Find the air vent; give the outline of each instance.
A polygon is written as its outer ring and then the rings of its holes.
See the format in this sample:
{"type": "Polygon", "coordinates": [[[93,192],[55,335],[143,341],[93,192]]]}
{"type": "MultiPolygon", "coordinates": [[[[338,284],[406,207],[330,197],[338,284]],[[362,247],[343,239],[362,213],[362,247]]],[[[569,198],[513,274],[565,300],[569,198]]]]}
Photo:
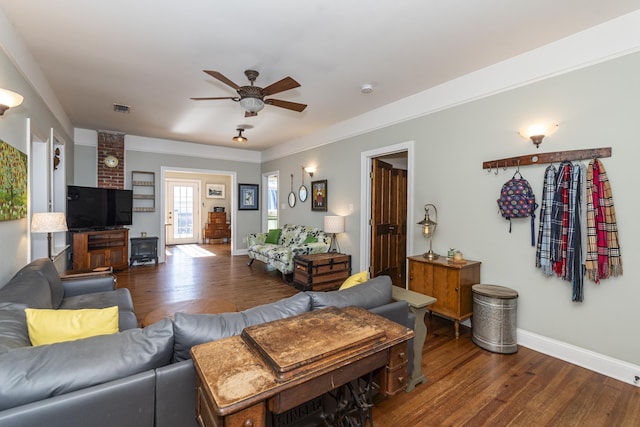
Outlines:
{"type": "Polygon", "coordinates": [[[115,103],[113,105],[113,109],[115,112],[127,114],[131,112],[130,111],[131,107],[126,105],[115,103]]]}

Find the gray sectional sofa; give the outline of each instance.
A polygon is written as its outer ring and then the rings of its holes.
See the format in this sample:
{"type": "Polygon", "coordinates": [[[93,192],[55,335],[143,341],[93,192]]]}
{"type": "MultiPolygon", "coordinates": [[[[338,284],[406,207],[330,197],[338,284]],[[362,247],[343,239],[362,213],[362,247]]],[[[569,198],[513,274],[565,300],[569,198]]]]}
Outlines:
{"type": "MultiPolygon", "coordinates": [[[[406,326],[413,327],[414,320],[405,302],[391,300],[391,283],[388,277],[379,277],[347,290],[330,292],[301,292],[291,297],[240,312],[211,315],[177,313],[174,321],[166,319],[144,328],[138,328],[130,323],[129,311],[131,299],[126,289],[109,290],[87,278],[84,284],[60,285],[47,260],[37,260],[23,269],[0,290],[0,426],[23,426],[154,426],[158,427],[197,426],[195,418],[195,372],[189,351],[194,345],[238,334],[245,327],[331,306],[361,306],[406,326]],[[48,345],[32,347],[28,339],[23,311],[26,306],[50,308],[62,306],[67,298],[82,296],[85,304],[94,305],[116,302],[120,309],[122,323],[119,333],[48,345]],[[46,300],[47,289],[52,302],[46,300]]],[[[76,298],[65,305],[75,302],[75,309],[81,306],[76,298]]]]}

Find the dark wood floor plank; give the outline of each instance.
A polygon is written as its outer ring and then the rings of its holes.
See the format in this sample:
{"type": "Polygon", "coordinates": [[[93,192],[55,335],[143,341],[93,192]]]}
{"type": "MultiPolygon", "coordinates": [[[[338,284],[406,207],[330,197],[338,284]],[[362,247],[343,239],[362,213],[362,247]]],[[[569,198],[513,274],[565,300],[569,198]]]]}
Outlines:
{"type": "MultiPolygon", "coordinates": [[[[373,410],[376,427],[455,426],[576,426],[582,427],[640,426],[640,388],[614,380],[523,347],[516,354],[506,355],[489,352],[478,347],[471,340],[471,330],[461,325],[461,338],[455,339],[452,322],[437,316],[426,315],[428,334],[423,351],[423,371],[430,381],[419,385],[410,393],[402,393],[377,403],[373,410]]],[[[194,298],[224,298],[233,302],[242,310],[290,296],[298,290],[284,282],[280,273],[258,261],[247,267],[247,256],[231,256],[229,244],[212,244],[168,248],[167,263],[157,265],[140,265],[118,273],[118,286],[130,289],[139,321],[152,310],[165,303],[194,298]],[[189,254],[204,255],[194,257],[189,254]]]]}

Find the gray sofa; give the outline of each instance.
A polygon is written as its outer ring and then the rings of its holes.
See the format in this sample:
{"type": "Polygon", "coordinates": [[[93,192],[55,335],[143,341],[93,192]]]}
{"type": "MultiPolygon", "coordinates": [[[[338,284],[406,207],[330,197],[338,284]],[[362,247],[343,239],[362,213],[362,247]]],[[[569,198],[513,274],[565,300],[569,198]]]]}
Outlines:
{"type": "MultiPolygon", "coordinates": [[[[189,351],[194,345],[238,334],[245,327],[331,306],[361,306],[411,328],[414,320],[405,302],[394,302],[391,298],[391,283],[388,277],[379,277],[347,290],[330,292],[301,292],[291,297],[240,312],[213,315],[176,313],[175,321],[166,319],[144,328],[129,328],[121,324],[121,332],[63,343],[32,347],[27,336],[16,339],[27,330],[20,316],[25,306],[48,305],[41,295],[39,301],[30,298],[14,301],[19,294],[15,286],[45,288],[40,282],[44,276],[39,267],[49,268],[42,262],[24,267],[37,273],[24,276],[22,269],[7,285],[0,289],[0,425],[5,426],[136,426],[172,427],[177,426],[198,426],[195,417],[195,373],[189,351]]],[[[106,291],[96,285],[85,284],[103,293],[127,290],[106,291]]],[[[127,310],[126,301],[120,312],[127,310]]],[[[88,302],[91,294],[83,294],[88,302]]],[[[97,300],[104,301],[104,295],[97,300]]]]}

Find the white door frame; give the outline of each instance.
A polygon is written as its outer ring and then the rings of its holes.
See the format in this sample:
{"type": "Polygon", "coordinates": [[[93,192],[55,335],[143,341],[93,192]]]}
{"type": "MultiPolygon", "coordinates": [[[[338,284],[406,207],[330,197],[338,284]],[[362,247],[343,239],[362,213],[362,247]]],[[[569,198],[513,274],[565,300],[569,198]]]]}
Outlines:
{"type": "MultiPolygon", "coordinates": [[[[202,169],[196,169],[177,167],[161,166],[160,171],[160,178],[162,183],[160,194],[159,204],[164,210],[165,202],[165,186],[164,184],[167,172],[171,171],[201,174],[223,175],[231,177],[231,183],[232,191],[226,192],[229,194],[231,206],[231,230],[232,234],[231,243],[231,251],[232,255],[236,255],[234,252],[235,245],[234,240],[236,236],[236,209],[232,208],[237,204],[236,200],[237,196],[237,173],[234,171],[225,171],[202,169]]],[[[165,256],[164,249],[166,245],[165,232],[165,212],[162,212],[159,219],[159,228],[160,232],[159,243],[159,257],[161,262],[164,262],[165,256]]]]}
{"type": "MultiPolygon", "coordinates": [[[[361,152],[361,185],[360,189],[361,197],[361,215],[360,222],[361,226],[360,235],[360,271],[367,270],[370,266],[370,256],[371,234],[370,228],[371,212],[371,194],[372,188],[370,175],[372,166],[372,159],[381,156],[407,151],[407,224],[412,224],[417,223],[414,214],[414,199],[412,196],[414,192],[414,141],[409,141],[372,150],[361,152]]],[[[413,237],[414,233],[407,230],[406,242],[407,248],[407,253],[413,253],[414,244],[413,237]]]]}
{"type": "Polygon", "coordinates": [[[279,171],[274,171],[270,172],[266,172],[262,174],[262,192],[261,196],[262,204],[261,202],[262,218],[262,232],[268,232],[268,177],[272,175],[276,175],[278,183],[278,207],[277,205],[278,213],[278,222],[279,226],[280,208],[279,204],[280,194],[280,176],[279,171]]]}

